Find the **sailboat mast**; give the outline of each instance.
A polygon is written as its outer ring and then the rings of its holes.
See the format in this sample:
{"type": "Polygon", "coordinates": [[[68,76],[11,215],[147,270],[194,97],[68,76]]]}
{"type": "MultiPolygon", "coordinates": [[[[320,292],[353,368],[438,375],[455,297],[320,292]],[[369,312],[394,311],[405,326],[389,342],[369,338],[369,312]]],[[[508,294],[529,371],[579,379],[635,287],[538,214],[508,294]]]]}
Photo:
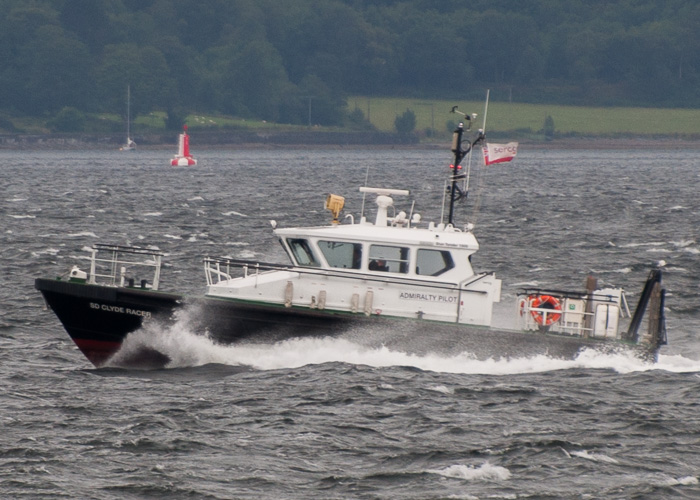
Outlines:
{"type": "Polygon", "coordinates": [[[126,122],[127,126],[127,145],[129,145],[130,137],[130,85],[128,85],[127,88],[127,118],[126,122]]]}

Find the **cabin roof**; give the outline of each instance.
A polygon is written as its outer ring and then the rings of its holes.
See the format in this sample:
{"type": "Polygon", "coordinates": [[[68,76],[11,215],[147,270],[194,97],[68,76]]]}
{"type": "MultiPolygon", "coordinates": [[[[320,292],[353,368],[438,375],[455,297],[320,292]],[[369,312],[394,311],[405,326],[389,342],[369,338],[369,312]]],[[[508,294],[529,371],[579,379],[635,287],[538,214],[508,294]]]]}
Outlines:
{"type": "Polygon", "coordinates": [[[369,223],[357,223],[355,224],[341,224],[325,226],[286,228],[279,228],[274,231],[277,236],[285,238],[308,238],[329,239],[339,241],[365,242],[371,244],[389,244],[396,245],[429,246],[476,251],[480,248],[473,233],[459,231],[449,227],[435,226],[431,228],[412,228],[392,226],[379,227],[369,223]]]}

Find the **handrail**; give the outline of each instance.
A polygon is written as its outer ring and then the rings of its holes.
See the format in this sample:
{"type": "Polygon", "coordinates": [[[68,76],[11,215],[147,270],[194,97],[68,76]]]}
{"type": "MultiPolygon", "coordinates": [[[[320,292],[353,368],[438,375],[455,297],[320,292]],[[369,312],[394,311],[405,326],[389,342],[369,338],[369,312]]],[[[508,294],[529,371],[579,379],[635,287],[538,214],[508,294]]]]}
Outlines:
{"type": "MultiPolygon", "coordinates": [[[[274,271],[285,271],[294,273],[328,277],[334,277],[367,281],[376,281],[384,283],[429,287],[444,289],[458,290],[460,285],[457,283],[414,278],[406,278],[385,273],[381,275],[367,273],[359,270],[327,269],[322,268],[259,262],[250,260],[215,258],[206,257],[204,260],[205,272],[209,273],[208,269],[215,274],[229,274],[218,271],[220,265],[224,265],[228,268],[235,267],[243,269],[247,276],[248,269],[255,268],[256,273],[274,271]],[[217,265],[216,269],[210,266],[217,265]]],[[[207,274],[208,285],[214,284],[209,274],[207,274]]]]}
{"type": "MultiPolygon", "coordinates": [[[[592,293],[585,291],[581,292],[577,291],[568,291],[552,289],[530,288],[519,289],[517,293],[518,296],[538,295],[553,295],[562,298],[586,300],[597,302],[617,304],[617,297],[613,295],[597,293],[592,293]]],[[[625,297],[623,293],[621,297],[625,297]]]]}
{"type": "Polygon", "coordinates": [[[494,272],[483,272],[475,275],[459,283],[459,296],[457,302],[456,309],[456,321],[459,322],[461,318],[461,312],[462,293],[467,292],[478,293],[482,293],[484,294],[488,292],[469,290],[465,288],[470,285],[487,277],[494,275],[494,272]]]}
{"type": "Polygon", "coordinates": [[[156,256],[165,256],[165,254],[153,249],[146,248],[142,247],[118,245],[98,243],[94,243],[93,248],[100,250],[109,250],[116,251],[121,253],[142,254],[146,254],[156,256]]]}
{"type": "MultiPolygon", "coordinates": [[[[88,283],[92,284],[96,284],[96,278],[106,278],[111,280],[111,285],[116,286],[118,274],[120,278],[119,286],[124,286],[124,282],[126,278],[127,265],[136,267],[153,268],[152,282],[150,288],[157,291],[159,285],[161,262],[161,258],[164,254],[156,250],[139,247],[94,243],[91,250],[92,254],[90,258],[90,269],[88,283]],[[151,261],[143,261],[125,260],[129,257],[123,257],[123,254],[132,255],[142,255],[152,257],[151,261]],[[98,257],[99,251],[111,252],[111,257],[98,257]],[[102,271],[98,272],[98,263],[103,270],[106,266],[108,271],[102,271]]],[[[142,280],[143,287],[147,280],[142,280]]]]}
{"type": "Polygon", "coordinates": [[[460,283],[460,288],[466,287],[489,276],[495,275],[494,274],[493,270],[488,272],[482,272],[471,277],[469,281],[466,280],[460,283]]]}
{"type": "MultiPolygon", "coordinates": [[[[582,337],[586,334],[591,334],[595,329],[584,326],[585,322],[581,321],[576,324],[565,324],[563,319],[548,326],[551,331],[563,333],[573,336],[577,336],[582,337]]],[[[540,325],[533,318],[530,313],[534,312],[541,313],[543,323],[546,323],[548,314],[559,314],[565,317],[571,312],[565,311],[560,311],[539,307],[532,307],[527,303],[521,310],[521,324],[531,324],[540,325]]],[[[594,317],[595,313],[583,311],[577,311],[574,314],[582,318],[587,316],[594,317]]]]}

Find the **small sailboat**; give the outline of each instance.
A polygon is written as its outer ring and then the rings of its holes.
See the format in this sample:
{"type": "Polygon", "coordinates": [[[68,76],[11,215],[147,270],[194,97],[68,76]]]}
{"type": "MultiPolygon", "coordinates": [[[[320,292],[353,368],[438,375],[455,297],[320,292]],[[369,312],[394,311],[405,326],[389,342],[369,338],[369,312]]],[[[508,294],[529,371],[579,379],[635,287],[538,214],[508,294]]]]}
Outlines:
{"type": "Polygon", "coordinates": [[[126,142],[120,149],[120,151],[132,151],[136,149],[136,143],[132,139],[130,133],[130,86],[127,86],[127,107],[126,130],[126,142]]]}
{"type": "Polygon", "coordinates": [[[189,149],[189,136],[187,133],[187,125],[184,125],[183,132],[179,135],[178,152],[171,160],[171,166],[193,166],[197,164],[197,160],[191,156],[189,149]]]}

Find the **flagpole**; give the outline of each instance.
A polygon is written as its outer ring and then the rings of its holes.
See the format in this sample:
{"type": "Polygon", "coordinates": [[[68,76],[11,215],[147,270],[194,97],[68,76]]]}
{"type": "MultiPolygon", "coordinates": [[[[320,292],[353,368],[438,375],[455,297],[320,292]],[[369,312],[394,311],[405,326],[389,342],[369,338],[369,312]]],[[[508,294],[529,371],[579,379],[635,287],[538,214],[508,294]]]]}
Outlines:
{"type": "MultiPolygon", "coordinates": [[[[489,99],[490,93],[490,89],[487,89],[486,96],[484,116],[483,121],[481,133],[482,136],[485,135],[486,125],[486,121],[488,109],[489,99]]],[[[467,176],[465,180],[464,186],[465,198],[469,191],[472,155],[470,154],[469,158],[469,162],[467,170],[467,176]]]]}
{"type": "Polygon", "coordinates": [[[483,123],[482,133],[485,134],[486,127],[486,123],[488,108],[490,92],[490,89],[487,89],[485,107],[483,123]]]}

